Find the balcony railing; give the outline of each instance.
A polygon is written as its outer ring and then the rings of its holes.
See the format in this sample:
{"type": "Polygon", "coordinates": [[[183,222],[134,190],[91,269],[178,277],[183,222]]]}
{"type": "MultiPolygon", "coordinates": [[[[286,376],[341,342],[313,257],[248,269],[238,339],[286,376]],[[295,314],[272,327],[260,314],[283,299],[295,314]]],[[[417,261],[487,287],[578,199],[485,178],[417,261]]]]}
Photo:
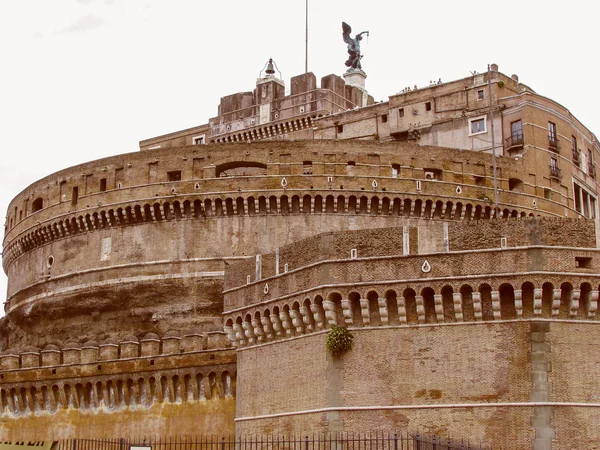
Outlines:
{"type": "Polygon", "coordinates": [[[558,180],[562,179],[561,171],[559,167],[552,165],[550,165],[550,176],[551,178],[560,179],[558,180]]]}
{"type": "Polygon", "coordinates": [[[556,137],[556,136],[549,135],[548,137],[549,141],[548,145],[549,149],[557,153],[560,153],[560,145],[559,141],[556,137]]]}
{"type": "Polygon", "coordinates": [[[506,139],[506,146],[507,150],[513,150],[517,148],[522,148],[524,144],[523,136],[521,132],[520,134],[514,134],[506,139]]]}

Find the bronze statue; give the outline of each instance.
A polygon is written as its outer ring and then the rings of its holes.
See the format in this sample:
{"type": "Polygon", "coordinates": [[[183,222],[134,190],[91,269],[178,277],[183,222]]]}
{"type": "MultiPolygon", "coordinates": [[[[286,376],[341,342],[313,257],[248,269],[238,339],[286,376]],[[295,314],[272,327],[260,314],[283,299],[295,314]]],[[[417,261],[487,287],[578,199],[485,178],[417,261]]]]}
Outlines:
{"type": "Polygon", "coordinates": [[[362,35],[365,34],[369,35],[369,32],[367,31],[362,32],[356,35],[354,39],[349,35],[352,31],[351,27],[346,22],[342,22],[343,35],[343,39],[348,45],[348,49],[349,57],[345,64],[349,69],[347,70],[353,70],[357,69],[362,70],[361,63],[360,61],[362,57],[360,53],[360,42],[362,39],[362,35]]]}

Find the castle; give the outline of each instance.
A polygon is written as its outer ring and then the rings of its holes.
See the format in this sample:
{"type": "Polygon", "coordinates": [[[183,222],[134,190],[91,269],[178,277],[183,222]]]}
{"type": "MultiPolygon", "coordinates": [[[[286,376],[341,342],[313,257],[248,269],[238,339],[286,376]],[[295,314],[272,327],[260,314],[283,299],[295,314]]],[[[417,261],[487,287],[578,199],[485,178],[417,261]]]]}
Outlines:
{"type": "Polygon", "coordinates": [[[5,317],[0,320],[0,436],[5,440],[23,440],[211,433],[274,433],[318,431],[417,429],[492,442],[496,448],[590,448],[600,438],[600,327],[597,316],[600,231],[598,226],[596,161],[600,160],[600,142],[567,109],[493,66],[490,72],[399,93],[380,103],[368,95],[362,70],[322,77],[319,87],[312,72],[292,77],[289,94],[283,81],[268,73],[258,79],[255,90],[222,97],[217,116],[204,125],[141,141],[140,151],[93,161],[56,172],[25,188],[9,205],[3,245],[3,267],[9,278],[5,317]],[[346,326],[355,336],[353,350],[333,358],[325,348],[325,335],[332,325],[346,326]]]}

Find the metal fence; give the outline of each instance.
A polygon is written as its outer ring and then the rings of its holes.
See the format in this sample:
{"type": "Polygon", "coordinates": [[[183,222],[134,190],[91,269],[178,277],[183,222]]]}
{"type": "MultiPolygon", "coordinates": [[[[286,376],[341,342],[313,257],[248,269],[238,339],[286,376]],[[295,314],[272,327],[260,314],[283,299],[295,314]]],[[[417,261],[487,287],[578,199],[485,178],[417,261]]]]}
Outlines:
{"type": "Polygon", "coordinates": [[[123,439],[78,439],[59,441],[56,450],[260,450],[396,450],[491,450],[493,446],[484,446],[480,443],[473,444],[467,440],[428,435],[422,435],[418,433],[363,433],[343,432],[306,435],[270,436],[241,436],[241,437],[210,435],[191,437],[140,439],[127,440],[123,439]]]}

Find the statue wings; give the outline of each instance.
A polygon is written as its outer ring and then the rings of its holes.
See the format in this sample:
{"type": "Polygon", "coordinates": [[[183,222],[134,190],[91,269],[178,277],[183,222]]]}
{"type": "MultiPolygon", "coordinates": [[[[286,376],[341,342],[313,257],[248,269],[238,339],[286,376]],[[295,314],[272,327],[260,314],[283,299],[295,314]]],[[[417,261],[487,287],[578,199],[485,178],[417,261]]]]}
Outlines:
{"type": "Polygon", "coordinates": [[[352,38],[351,39],[350,34],[352,31],[351,26],[344,22],[342,22],[343,38],[344,42],[347,44],[352,45],[354,42],[352,38]]]}

